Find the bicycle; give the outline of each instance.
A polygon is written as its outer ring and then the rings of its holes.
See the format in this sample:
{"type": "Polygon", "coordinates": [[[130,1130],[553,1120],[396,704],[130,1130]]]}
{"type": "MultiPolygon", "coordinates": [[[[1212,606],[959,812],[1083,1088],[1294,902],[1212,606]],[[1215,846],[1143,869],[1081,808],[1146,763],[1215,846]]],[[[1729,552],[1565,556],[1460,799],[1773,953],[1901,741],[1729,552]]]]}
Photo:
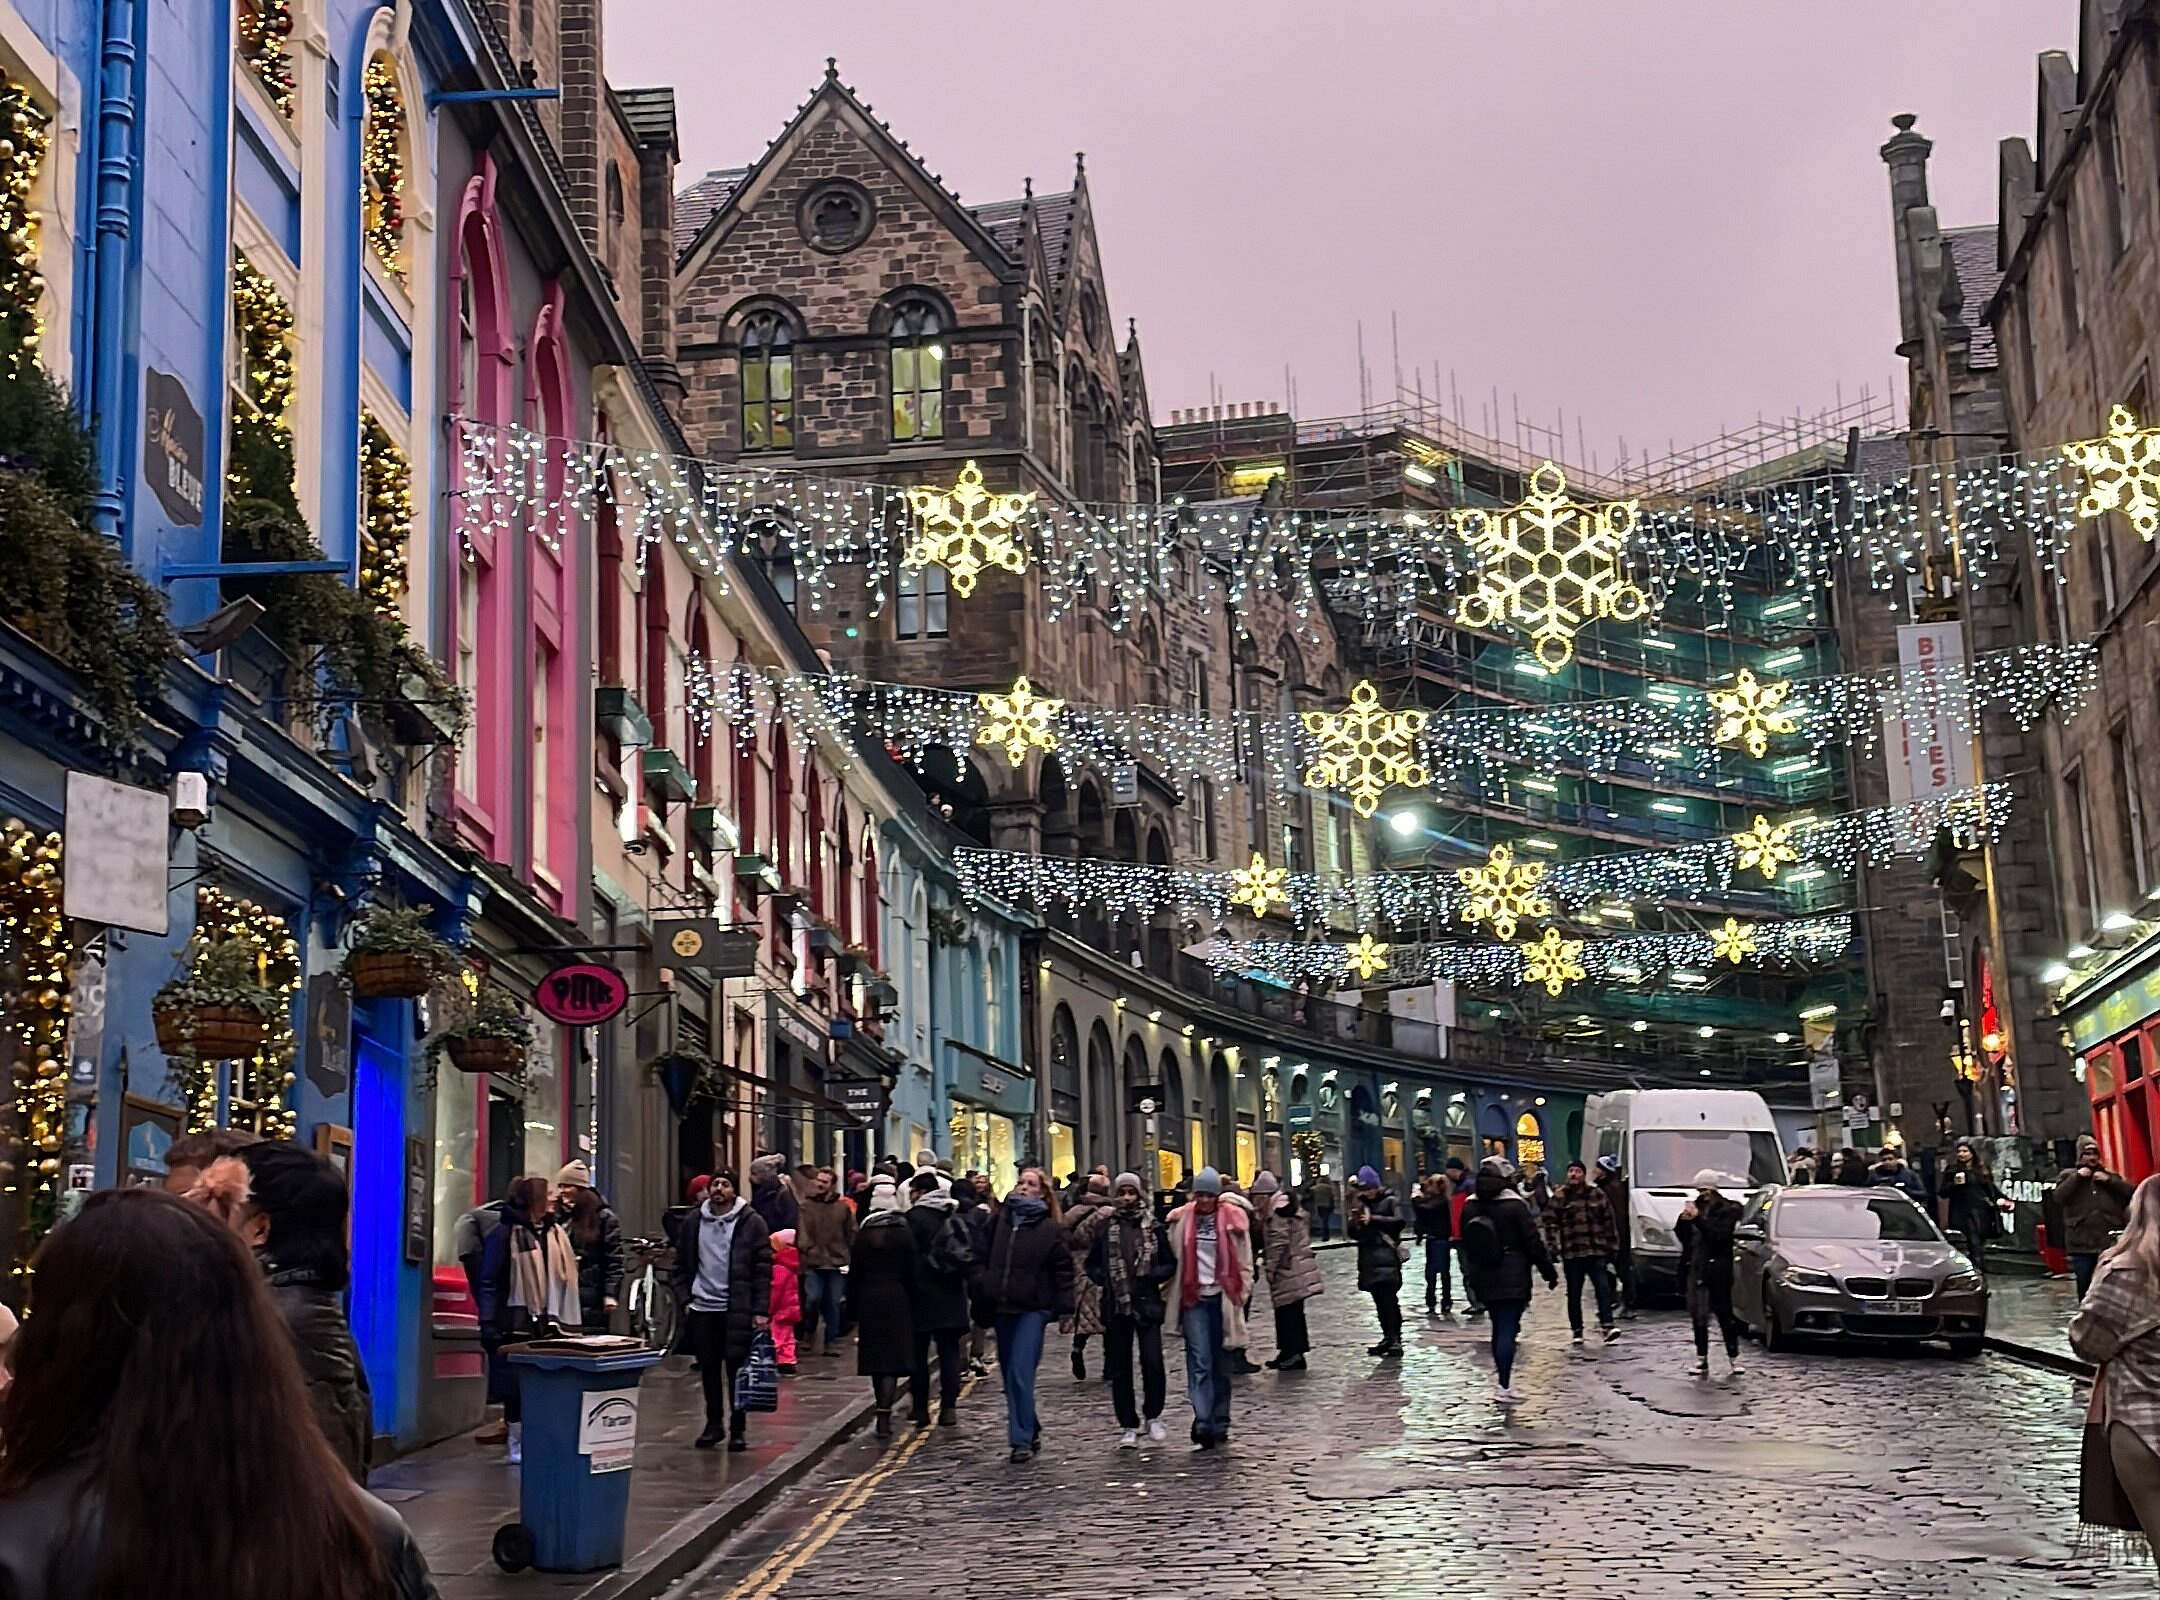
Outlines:
{"type": "Polygon", "coordinates": [[[631,1239],[627,1247],[634,1253],[626,1298],[629,1332],[654,1349],[671,1350],[678,1327],[678,1307],[671,1282],[674,1253],[672,1246],[663,1238],[648,1237],[631,1239]]]}

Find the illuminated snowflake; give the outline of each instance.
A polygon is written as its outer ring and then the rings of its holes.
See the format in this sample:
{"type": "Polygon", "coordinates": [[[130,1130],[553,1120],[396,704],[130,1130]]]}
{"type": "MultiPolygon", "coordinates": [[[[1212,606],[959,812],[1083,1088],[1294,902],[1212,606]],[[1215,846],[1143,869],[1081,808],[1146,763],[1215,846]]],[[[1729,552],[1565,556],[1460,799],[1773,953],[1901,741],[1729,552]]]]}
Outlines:
{"type": "Polygon", "coordinates": [[[1729,916],[1720,928],[1713,930],[1711,935],[1715,957],[1726,960],[1735,965],[1741,964],[1747,956],[1759,953],[1753,928],[1729,916]]]}
{"type": "Polygon", "coordinates": [[[2160,430],[2141,429],[2135,416],[2125,406],[2112,407],[2107,439],[2062,445],[2063,454],[2086,475],[2087,490],[2076,508],[2080,519],[2093,519],[2111,511],[2122,511],[2145,541],[2151,542],[2160,528],[2160,430]]]}
{"type": "Polygon", "coordinates": [[[1416,742],[1427,721],[1426,711],[1413,709],[1392,713],[1380,705],[1374,685],[1363,680],[1353,689],[1348,707],[1343,712],[1304,712],[1300,719],[1319,747],[1303,778],[1308,786],[1346,791],[1358,816],[1371,817],[1388,786],[1423,788],[1429,781],[1429,773],[1417,756],[1416,742]]]}
{"type": "Polygon", "coordinates": [[[1558,997],[1570,982],[1581,981],[1587,975],[1580,959],[1585,941],[1565,939],[1557,929],[1548,928],[1540,940],[1518,946],[1523,958],[1520,982],[1544,987],[1549,996],[1558,997]]]}
{"type": "Polygon", "coordinates": [[[1369,932],[1361,933],[1358,943],[1343,947],[1343,958],[1360,979],[1368,980],[1388,967],[1387,956],[1391,947],[1386,943],[1376,941],[1369,932]]]}
{"type": "Polygon", "coordinates": [[[1262,854],[1254,852],[1249,868],[1231,870],[1230,877],[1233,885],[1229,900],[1232,906],[1249,906],[1255,915],[1265,915],[1272,904],[1288,904],[1287,886],[1288,868],[1270,868],[1262,854]]]}
{"type": "Polygon", "coordinates": [[[1706,698],[1720,717],[1712,736],[1716,745],[1741,744],[1750,756],[1759,758],[1765,754],[1770,736],[1796,733],[1797,722],[1792,712],[1781,709],[1791,687],[1789,683],[1756,679],[1751,670],[1742,667],[1732,688],[1707,690],[1706,698]]]}
{"type": "Polygon", "coordinates": [[[993,567],[1020,574],[1028,565],[1028,553],[1014,533],[1019,521],[1035,502],[1035,492],[995,493],[988,490],[977,462],[967,461],[952,491],[920,486],[906,489],[907,502],[920,524],[901,557],[904,568],[944,567],[953,591],[964,598],[972,594],[980,573],[993,567]]]}
{"type": "Polygon", "coordinates": [[[1054,720],[1066,704],[1065,700],[1037,695],[1023,674],[1008,695],[977,694],[978,703],[989,720],[977,731],[975,743],[986,746],[1003,746],[1011,765],[1018,768],[1030,748],[1054,750],[1058,743],[1054,720]]]}
{"type": "Polygon", "coordinates": [[[1457,876],[1469,895],[1458,916],[1465,923],[1491,922],[1495,934],[1502,940],[1513,939],[1519,919],[1534,919],[1552,916],[1552,903],[1535,889],[1547,870],[1543,862],[1515,863],[1511,845],[1494,845],[1484,867],[1458,869],[1457,876]]]}
{"type": "Polygon", "coordinates": [[[1548,460],[1531,475],[1528,499],[1504,511],[1469,509],[1453,513],[1454,526],[1481,560],[1477,589],[1457,601],[1456,620],[1473,628],[1501,628],[1515,622],[1527,626],[1539,663],[1555,674],[1573,658],[1575,632],[1594,620],[1637,621],[1649,611],[1648,595],[1619,570],[1640,509],[1638,500],[1581,505],[1568,501],[1565,474],[1548,460]]]}
{"type": "Polygon", "coordinates": [[[1766,880],[1775,880],[1781,865],[1796,863],[1801,858],[1790,841],[1795,826],[1790,823],[1773,825],[1763,814],[1756,814],[1751,830],[1731,836],[1738,853],[1737,869],[1742,873],[1757,868],[1766,880]]]}

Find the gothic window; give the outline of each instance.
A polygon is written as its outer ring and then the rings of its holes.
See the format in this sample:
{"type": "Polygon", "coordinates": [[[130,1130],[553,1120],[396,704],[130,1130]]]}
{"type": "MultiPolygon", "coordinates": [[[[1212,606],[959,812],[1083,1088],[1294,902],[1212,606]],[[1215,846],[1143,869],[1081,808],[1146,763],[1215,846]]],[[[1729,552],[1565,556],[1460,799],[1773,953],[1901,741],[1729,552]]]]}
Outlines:
{"type": "Polygon", "coordinates": [[[854,248],[868,236],[874,220],[874,205],[868,193],[856,184],[843,180],[834,180],[816,186],[805,195],[798,212],[798,231],[806,242],[823,253],[838,255],[854,248]]]}
{"type": "Polygon", "coordinates": [[[619,237],[626,220],[626,191],[621,169],[618,164],[610,162],[606,170],[606,213],[610,242],[619,237]]]}
{"type": "Polygon", "coordinates": [[[790,329],[775,311],[753,313],[743,325],[740,341],[742,446],[745,451],[788,450],[794,446],[795,395],[790,329]]]}
{"type": "Polygon", "coordinates": [[[948,588],[946,570],[941,566],[903,569],[899,575],[896,602],[896,632],[899,639],[946,637],[948,630],[948,588]]]}
{"type": "Polygon", "coordinates": [[[902,307],[894,319],[891,334],[892,437],[896,441],[943,438],[944,431],[944,379],[946,350],[942,339],[944,330],[939,312],[927,303],[913,302],[902,307]]]}
{"type": "Polygon", "coordinates": [[[1100,343],[1103,326],[1103,312],[1098,298],[1091,284],[1083,289],[1080,301],[1080,320],[1084,339],[1092,347],[1100,343]]]}

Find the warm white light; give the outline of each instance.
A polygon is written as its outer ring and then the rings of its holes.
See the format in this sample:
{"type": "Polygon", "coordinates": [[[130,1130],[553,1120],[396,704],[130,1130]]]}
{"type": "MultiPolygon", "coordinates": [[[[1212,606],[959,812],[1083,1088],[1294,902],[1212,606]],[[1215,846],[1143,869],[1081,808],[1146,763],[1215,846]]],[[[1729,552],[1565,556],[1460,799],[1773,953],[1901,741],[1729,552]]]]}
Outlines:
{"type": "Polygon", "coordinates": [[[2083,961],[2089,959],[2096,953],[2093,948],[2081,943],[2072,946],[2067,952],[2068,958],[2072,961],[2083,961]]]}
{"type": "Polygon", "coordinates": [[[1398,836],[1409,837],[1417,832],[1420,825],[1418,816],[1412,811],[1401,811],[1394,814],[1391,819],[1391,827],[1398,836]]]}
{"type": "Polygon", "coordinates": [[[2072,969],[2065,963],[2057,962],[2046,967],[2040,974],[2040,979],[2044,984],[2053,985],[2062,983],[2072,976],[2072,969]]]}
{"type": "Polygon", "coordinates": [[[1792,1035],[1788,1032],[1780,1031],[1773,1036],[1774,1042],[1781,1045],[1789,1044],[1792,1039],[1792,1035]]]}
{"type": "Polygon", "coordinates": [[[1701,1038],[1707,1039],[1713,1037],[1715,1033],[1714,1027],[1707,1025],[1703,1025],[1698,1029],[1698,1033],[1701,1038]]]}
{"type": "Polygon", "coordinates": [[[2135,925],[2135,920],[2128,913],[2118,910],[2108,914],[2100,924],[2101,930],[2111,932],[2128,930],[2135,925]]]}
{"type": "Polygon", "coordinates": [[[1638,1019],[1630,1024],[1632,1030],[1638,1034],[1646,1032],[1650,1024],[1644,1019],[1638,1019]]]}
{"type": "Polygon", "coordinates": [[[1436,475],[1426,468],[1415,463],[1405,463],[1401,474],[1412,482],[1425,486],[1433,486],[1437,481],[1436,475]]]}

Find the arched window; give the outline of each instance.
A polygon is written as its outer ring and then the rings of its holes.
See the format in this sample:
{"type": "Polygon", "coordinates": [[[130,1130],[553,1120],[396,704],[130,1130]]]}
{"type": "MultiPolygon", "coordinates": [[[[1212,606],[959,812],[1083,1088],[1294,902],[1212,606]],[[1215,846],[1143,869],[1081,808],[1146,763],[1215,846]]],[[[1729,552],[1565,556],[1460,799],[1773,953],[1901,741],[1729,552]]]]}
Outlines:
{"type": "Polygon", "coordinates": [[[753,314],[744,323],[740,339],[742,447],[746,451],[793,449],[795,398],[790,328],[777,312],[765,311],[753,314]]]}
{"type": "Polygon", "coordinates": [[[892,326],[890,359],[892,436],[895,441],[942,438],[944,434],[944,380],[946,352],[942,317],[936,308],[924,302],[910,302],[899,309],[892,326]]]}
{"type": "Polygon", "coordinates": [[[750,854],[760,854],[758,830],[758,760],[756,734],[753,729],[737,730],[733,780],[735,815],[741,850],[750,854]]]}
{"type": "MultiPolygon", "coordinates": [[[[715,757],[718,729],[717,721],[709,718],[701,722],[697,715],[686,718],[686,730],[691,752],[691,767],[698,803],[712,804],[717,778],[715,757]]],[[[691,658],[702,665],[705,672],[710,673],[712,657],[709,627],[702,608],[698,606],[689,630],[691,658]]]]}
{"type": "Polygon", "coordinates": [[[793,824],[792,812],[794,780],[790,765],[788,741],[784,729],[776,726],[773,732],[773,774],[772,778],[773,846],[776,868],[784,884],[794,885],[792,844],[793,824]]]}
{"type": "Polygon", "coordinates": [[[611,161],[606,168],[605,189],[606,220],[611,243],[619,238],[626,219],[626,197],[625,186],[620,165],[611,161]]]}
{"type": "Polygon", "coordinates": [[[823,780],[815,765],[806,759],[804,776],[807,800],[806,851],[805,867],[810,911],[821,918],[827,913],[828,901],[825,879],[825,856],[823,780]]]}
{"type": "Polygon", "coordinates": [[[367,242],[382,268],[402,285],[407,274],[405,209],[408,142],[404,100],[392,59],[386,54],[378,54],[369,61],[363,75],[364,112],[361,156],[363,219],[367,242]]]}
{"type": "Polygon", "coordinates": [[[1517,1164],[1524,1168],[1543,1166],[1545,1159],[1545,1148],[1542,1128],[1536,1113],[1524,1112],[1518,1117],[1515,1125],[1517,1164]]]}
{"type": "Polygon", "coordinates": [[[673,749],[668,726],[669,710],[669,639],[671,622],[666,580],[666,563],[655,550],[646,564],[642,597],[642,667],[639,698],[652,729],[656,746],[673,749]]]}

